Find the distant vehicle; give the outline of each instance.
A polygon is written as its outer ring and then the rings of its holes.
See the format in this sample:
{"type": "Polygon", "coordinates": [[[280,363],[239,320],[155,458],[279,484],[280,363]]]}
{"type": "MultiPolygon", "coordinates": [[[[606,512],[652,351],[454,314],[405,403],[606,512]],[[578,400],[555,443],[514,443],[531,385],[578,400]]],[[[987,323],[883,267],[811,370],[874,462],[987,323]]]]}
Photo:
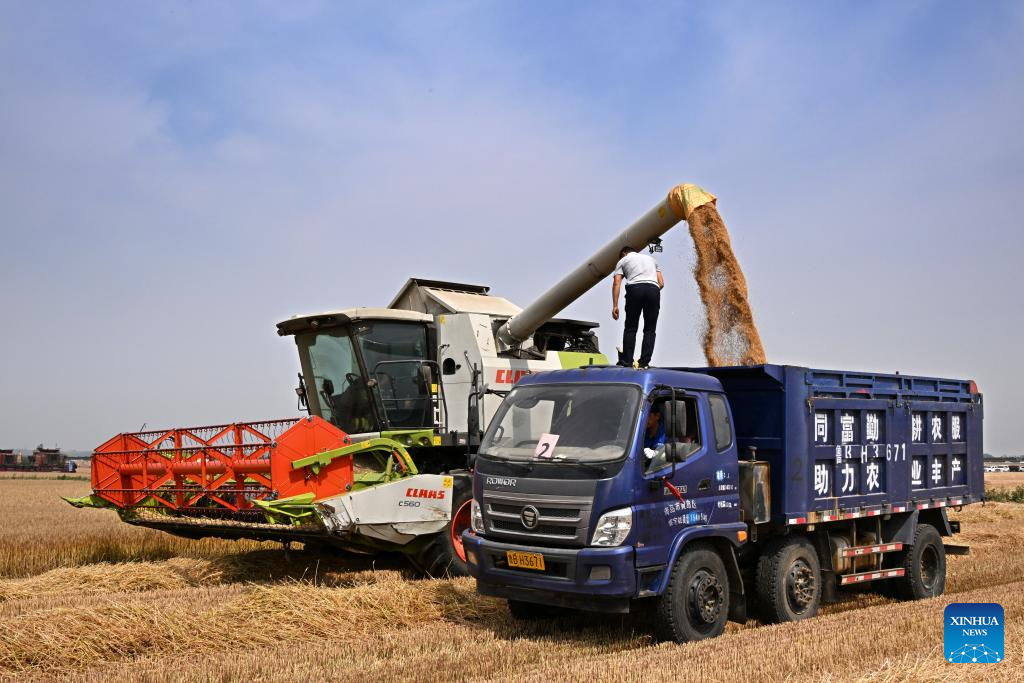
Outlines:
{"type": "Polygon", "coordinates": [[[37,472],[52,471],[59,472],[67,469],[68,457],[57,448],[49,449],[40,444],[29,457],[23,453],[8,449],[0,450],[0,471],[31,472],[37,472]]]}

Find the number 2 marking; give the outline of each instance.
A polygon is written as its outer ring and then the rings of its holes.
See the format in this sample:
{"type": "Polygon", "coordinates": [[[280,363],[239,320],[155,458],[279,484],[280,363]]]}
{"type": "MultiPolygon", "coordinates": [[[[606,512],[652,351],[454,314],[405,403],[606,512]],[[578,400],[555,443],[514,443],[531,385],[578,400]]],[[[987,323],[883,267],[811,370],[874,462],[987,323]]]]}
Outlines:
{"type": "Polygon", "coordinates": [[[533,453],[535,458],[549,458],[553,457],[553,451],[559,439],[559,435],[546,433],[542,433],[533,453]]]}

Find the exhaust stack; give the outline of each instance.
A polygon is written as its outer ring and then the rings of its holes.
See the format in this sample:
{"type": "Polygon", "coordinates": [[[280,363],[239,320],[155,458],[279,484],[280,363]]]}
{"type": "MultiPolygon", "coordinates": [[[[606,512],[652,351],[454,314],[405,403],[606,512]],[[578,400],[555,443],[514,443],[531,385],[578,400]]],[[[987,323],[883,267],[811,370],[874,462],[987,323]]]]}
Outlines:
{"type": "Polygon", "coordinates": [[[687,219],[692,211],[698,207],[715,201],[715,197],[698,186],[691,184],[683,184],[673,188],[664,199],[616,237],[598,250],[582,264],[501,326],[497,334],[498,341],[508,348],[517,347],[532,336],[539,327],[552,318],[602,280],[612,273],[618,261],[621,249],[627,245],[638,251],[682,221],[687,219]]]}

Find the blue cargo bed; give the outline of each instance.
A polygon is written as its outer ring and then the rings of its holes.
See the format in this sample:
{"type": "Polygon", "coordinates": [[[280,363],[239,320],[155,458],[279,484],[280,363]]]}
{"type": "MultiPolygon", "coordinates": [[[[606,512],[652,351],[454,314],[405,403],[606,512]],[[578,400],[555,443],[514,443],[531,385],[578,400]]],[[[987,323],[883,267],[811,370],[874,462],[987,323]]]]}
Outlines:
{"type": "Polygon", "coordinates": [[[772,494],[771,521],[776,524],[805,524],[965,504],[983,499],[982,399],[973,382],[901,375],[831,371],[792,366],[765,365],[761,366],[690,369],[716,377],[722,383],[731,404],[741,459],[748,457],[751,447],[756,447],[756,459],[769,462],[772,494]]]}

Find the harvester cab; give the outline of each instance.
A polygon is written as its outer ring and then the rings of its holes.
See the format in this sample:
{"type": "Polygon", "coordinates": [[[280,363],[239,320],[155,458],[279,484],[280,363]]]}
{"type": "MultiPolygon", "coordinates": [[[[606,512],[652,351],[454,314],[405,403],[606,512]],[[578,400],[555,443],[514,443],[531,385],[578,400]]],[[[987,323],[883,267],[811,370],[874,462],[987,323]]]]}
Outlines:
{"type": "Polygon", "coordinates": [[[295,335],[302,371],[297,389],[301,405],[309,414],[320,416],[351,435],[378,434],[395,430],[442,429],[443,414],[436,377],[436,351],[429,343],[431,320],[429,316],[409,312],[371,309],[353,309],[316,315],[295,317],[278,325],[281,335],[295,335]]]}
{"type": "MultiPolygon", "coordinates": [[[[522,310],[506,298],[490,295],[486,286],[414,278],[408,280],[386,309],[360,308],[296,316],[278,324],[278,334],[295,336],[302,370],[297,389],[301,407],[341,428],[355,441],[386,436],[413,448],[457,448],[464,464],[466,448],[476,446],[487,423],[503,396],[520,377],[531,372],[605,362],[593,331],[597,323],[564,319],[547,319],[523,341],[504,345],[498,337],[501,327],[522,310]]],[[[450,460],[442,465],[455,466],[450,460]]]]}

